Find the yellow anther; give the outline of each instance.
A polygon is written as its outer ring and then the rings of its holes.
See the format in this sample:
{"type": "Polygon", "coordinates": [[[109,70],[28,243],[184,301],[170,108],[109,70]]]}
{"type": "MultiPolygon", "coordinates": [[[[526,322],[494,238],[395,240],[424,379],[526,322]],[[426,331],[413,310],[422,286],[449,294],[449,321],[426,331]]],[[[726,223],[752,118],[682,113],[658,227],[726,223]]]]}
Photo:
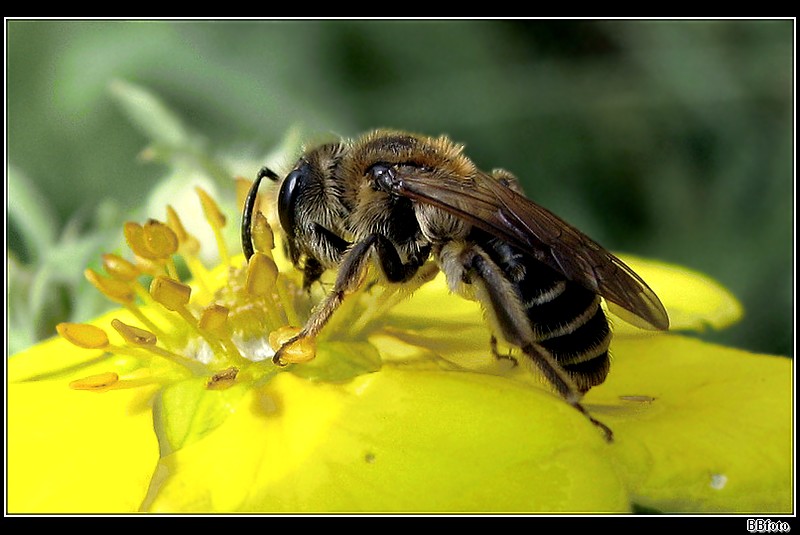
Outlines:
{"type": "Polygon", "coordinates": [[[108,390],[119,381],[119,377],[117,373],[111,372],[106,372],[70,382],[69,387],[76,390],[87,390],[100,392],[108,390]]]}
{"type": "Polygon", "coordinates": [[[214,234],[222,265],[230,265],[230,257],[224,237],[222,233],[222,229],[225,225],[226,219],[214,199],[205,192],[202,188],[196,187],[195,189],[199,196],[204,214],[211,227],[214,234]]]}
{"type": "Polygon", "coordinates": [[[175,233],[170,227],[163,223],[153,219],[149,219],[143,227],[143,233],[146,247],[159,259],[166,259],[177,251],[178,245],[178,239],[175,233]]]}
{"type": "Polygon", "coordinates": [[[99,349],[107,347],[109,343],[107,335],[103,330],[95,326],[87,324],[69,323],[60,323],[55,327],[59,335],[73,344],[79,347],[90,349],[99,349]]]}
{"type": "Polygon", "coordinates": [[[217,304],[213,304],[205,308],[198,323],[199,328],[216,334],[223,333],[226,326],[229,312],[229,309],[223,306],[217,304]]]}
{"type": "Polygon", "coordinates": [[[165,271],[164,261],[157,259],[147,259],[137,254],[135,265],[143,274],[154,276],[159,275],[163,275],[165,271]]]}
{"type": "Polygon", "coordinates": [[[135,293],[131,286],[126,282],[119,280],[104,277],[92,269],[88,267],[84,272],[85,277],[91,283],[102,293],[111,300],[121,304],[129,304],[134,301],[135,293]]]}
{"type": "Polygon", "coordinates": [[[195,189],[200,199],[203,211],[206,218],[213,228],[221,228],[225,226],[226,222],[226,218],[219,208],[215,200],[206,192],[201,187],[196,187],[195,189]]]}
{"type": "Polygon", "coordinates": [[[221,344],[229,358],[235,362],[244,363],[249,363],[241,354],[236,346],[231,339],[228,327],[228,321],[229,309],[223,305],[213,304],[204,309],[198,322],[198,327],[202,336],[207,339],[212,346],[218,341],[221,344]]]}
{"type": "Polygon", "coordinates": [[[292,338],[298,335],[301,329],[298,327],[284,325],[273,331],[269,334],[268,339],[270,347],[275,351],[279,349],[292,338]]]}
{"type": "Polygon", "coordinates": [[[260,211],[256,215],[252,230],[252,239],[256,250],[264,252],[271,251],[274,247],[274,237],[273,232],[265,216],[260,211]]]}
{"type": "Polygon", "coordinates": [[[216,373],[207,381],[206,388],[210,390],[221,390],[226,389],[234,385],[239,369],[233,366],[216,373]]]}
{"type": "Polygon", "coordinates": [[[314,359],[316,355],[316,345],[314,337],[303,337],[298,339],[294,339],[300,331],[298,327],[284,326],[270,333],[269,338],[270,346],[276,351],[280,350],[280,363],[283,364],[307,362],[314,359]]]}
{"type": "Polygon", "coordinates": [[[157,341],[156,335],[149,331],[134,326],[128,325],[117,319],[113,319],[111,322],[112,327],[128,342],[135,345],[155,345],[157,341]]]}
{"type": "Polygon", "coordinates": [[[133,222],[126,222],[123,226],[123,232],[127,243],[133,253],[140,257],[151,260],[155,260],[159,258],[158,255],[149,248],[143,227],[137,223],[133,222]]]}
{"type": "Polygon", "coordinates": [[[256,252],[250,259],[247,268],[247,272],[245,288],[249,294],[259,296],[270,295],[274,289],[278,273],[278,269],[274,261],[266,255],[256,252]]]}
{"type": "Polygon", "coordinates": [[[238,210],[240,212],[243,210],[246,199],[253,182],[253,181],[240,176],[234,178],[235,183],[235,187],[238,210]]]}
{"type": "Polygon", "coordinates": [[[182,310],[188,304],[191,294],[191,288],[187,285],[181,283],[173,279],[162,276],[156,276],[153,280],[150,286],[150,293],[155,300],[169,310],[174,311],[182,310]]]}
{"type": "Polygon", "coordinates": [[[175,234],[179,241],[179,242],[183,243],[189,235],[182,223],[177,213],[171,205],[166,206],[167,219],[167,223],[166,223],[175,234]]]}
{"type": "Polygon", "coordinates": [[[177,236],[179,242],[179,246],[182,253],[190,255],[196,255],[200,249],[199,241],[193,236],[187,232],[180,219],[177,213],[169,204],[167,207],[167,224],[177,236]]]}
{"type": "Polygon", "coordinates": [[[115,279],[127,282],[136,279],[141,273],[135,265],[127,260],[115,254],[106,253],[102,255],[103,267],[108,274],[115,279]]]}

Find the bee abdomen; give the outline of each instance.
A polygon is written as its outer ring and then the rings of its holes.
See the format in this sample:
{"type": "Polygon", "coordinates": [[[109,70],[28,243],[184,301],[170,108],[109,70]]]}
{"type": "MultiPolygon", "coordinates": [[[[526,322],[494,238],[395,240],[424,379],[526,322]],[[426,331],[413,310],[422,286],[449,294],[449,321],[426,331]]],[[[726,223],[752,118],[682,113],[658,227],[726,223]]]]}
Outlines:
{"type": "MultiPolygon", "coordinates": [[[[569,281],[561,281],[565,289],[550,300],[531,303],[529,299],[524,301],[527,305],[527,313],[537,340],[573,378],[582,392],[604,381],[609,368],[608,348],[611,338],[611,331],[606,317],[600,305],[600,297],[579,285],[569,281]]],[[[531,283],[519,285],[520,289],[530,289],[531,283]]],[[[520,294],[524,299],[525,293],[520,294]]]]}
{"type": "Polygon", "coordinates": [[[610,360],[608,350],[611,339],[611,331],[606,317],[600,305],[598,300],[596,306],[587,311],[590,315],[588,320],[569,332],[545,339],[539,342],[541,346],[548,350],[561,365],[573,377],[582,393],[604,381],[610,366],[610,360]]]}
{"type": "Polygon", "coordinates": [[[604,381],[609,369],[610,361],[608,351],[611,338],[610,326],[600,303],[600,297],[580,284],[567,280],[555,270],[505,243],[493,239],[485,243],[487,251],[516,289],[535,337],[533,341],[548,351],[559,364],[568,372],[582,392],[604,381]]]}

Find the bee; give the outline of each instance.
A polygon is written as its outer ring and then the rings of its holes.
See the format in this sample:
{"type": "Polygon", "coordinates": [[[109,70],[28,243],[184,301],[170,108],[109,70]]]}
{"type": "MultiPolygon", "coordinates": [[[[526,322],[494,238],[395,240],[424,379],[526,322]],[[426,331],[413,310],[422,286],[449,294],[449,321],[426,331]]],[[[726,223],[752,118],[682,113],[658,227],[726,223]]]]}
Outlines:
{"type": "MultiPolygon", "coordinates": [[[[286,343],[317,335],[348,294],[358,289],[370,264],[387,283],[420,285],[431,278],[430,261],[444,273],[451,291],[481,303],[492,328],[492,350],[496,353],[496,336],[519,349],[567,403],[579,410],[612,441],[612,430],[591,416],[580,402],[582,395],[605,380],[610,367],[609,348],[612,332],[600,298],[629,322],[652,329],[668,330],[669,317],[658,297],[632,269],[580,231],[524,196],[515,176],[505,170],[481,171],[463,152],[463,147],[445,136],[431,137],[390,130],[375,130],[356,139],[324,144],[306,151],[282,182],[276,203],[291,260],[302,272],[306,289],[327,270],[338,270],[332,289],[320,303],[297,336],[286,343]]],[[[253,253],[251,224],[256,192],[264,176],[278,182],[281,178],[265,166],[259,172],[245,203],[242,221],[242,247],[248,260],[253,253]]],[[[280,365],[283,346],[272,359],[280,365]]]]}

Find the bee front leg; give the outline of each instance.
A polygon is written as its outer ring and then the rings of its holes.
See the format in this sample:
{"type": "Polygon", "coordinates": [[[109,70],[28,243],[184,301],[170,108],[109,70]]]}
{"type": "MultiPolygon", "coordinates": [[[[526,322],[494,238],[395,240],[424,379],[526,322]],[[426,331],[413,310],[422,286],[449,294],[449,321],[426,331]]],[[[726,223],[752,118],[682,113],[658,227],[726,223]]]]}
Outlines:
{"type": "Polygon", "coordinates": [[[303,328],[297,335],[285,342],[273,357],[273,363],[285,366],[286,360],[282,359],[287,347],[304,338],[315,338],[348,295],[356,291],[363,284],[367,266],[375,253],[378,263],[387,281],[392,282],[403,282],[412,278],[421,266],[416,262],[403,263],[395,247],[389,239],[379,234],[373,234],[357,243],[346,252],[340,264],[333,289],[315,309],[303,328]]]}

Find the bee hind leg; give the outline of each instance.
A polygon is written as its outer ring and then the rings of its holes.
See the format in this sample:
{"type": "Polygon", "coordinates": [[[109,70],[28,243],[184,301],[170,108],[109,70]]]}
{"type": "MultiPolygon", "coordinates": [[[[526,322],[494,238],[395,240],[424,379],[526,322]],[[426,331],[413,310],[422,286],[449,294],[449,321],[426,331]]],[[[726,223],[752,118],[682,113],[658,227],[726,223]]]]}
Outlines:
{"type": "Polygon", "coordinates": [[[512,283],[479,245],[454,244],[441,256],[447,264],[444,270],[448,277],[457,276],[474,287],[475,295],[482,304],[495,327],[509,343],[519,347],[525,355],[566,402],[585,416],[603,432],[607,441],[613,441],[613,433],[610,428],[590,415],[580,402],[581,393],[575,382],[549,352],[537,342],[530,322],[512,283]]]}
{"type": "Polygon", "coordinates": [[[549,352],[540,345],[535,343],[531,343],[521,348],[525,355],[529,357],[543,373],[548,380],[572,407],[579,411],[604,433],[605,439],[609,442],[613,442],[613,432],[609,427],[590,415],[586,409],[579,401],[580,395],[577,388],[570,379],[567,384],[564,379],[568,377],[549,352]]]}
{"type": "Polygon", "coordinates": [[[519,364],[517,360],[511,353],[501,354],[498,349],[498,341],[497,336],[491,335],[490,340],[490,350],[492,355],[495,359],[499,361],[504,360],[508,360],[512,362],[512,368],[519,364]]]}

